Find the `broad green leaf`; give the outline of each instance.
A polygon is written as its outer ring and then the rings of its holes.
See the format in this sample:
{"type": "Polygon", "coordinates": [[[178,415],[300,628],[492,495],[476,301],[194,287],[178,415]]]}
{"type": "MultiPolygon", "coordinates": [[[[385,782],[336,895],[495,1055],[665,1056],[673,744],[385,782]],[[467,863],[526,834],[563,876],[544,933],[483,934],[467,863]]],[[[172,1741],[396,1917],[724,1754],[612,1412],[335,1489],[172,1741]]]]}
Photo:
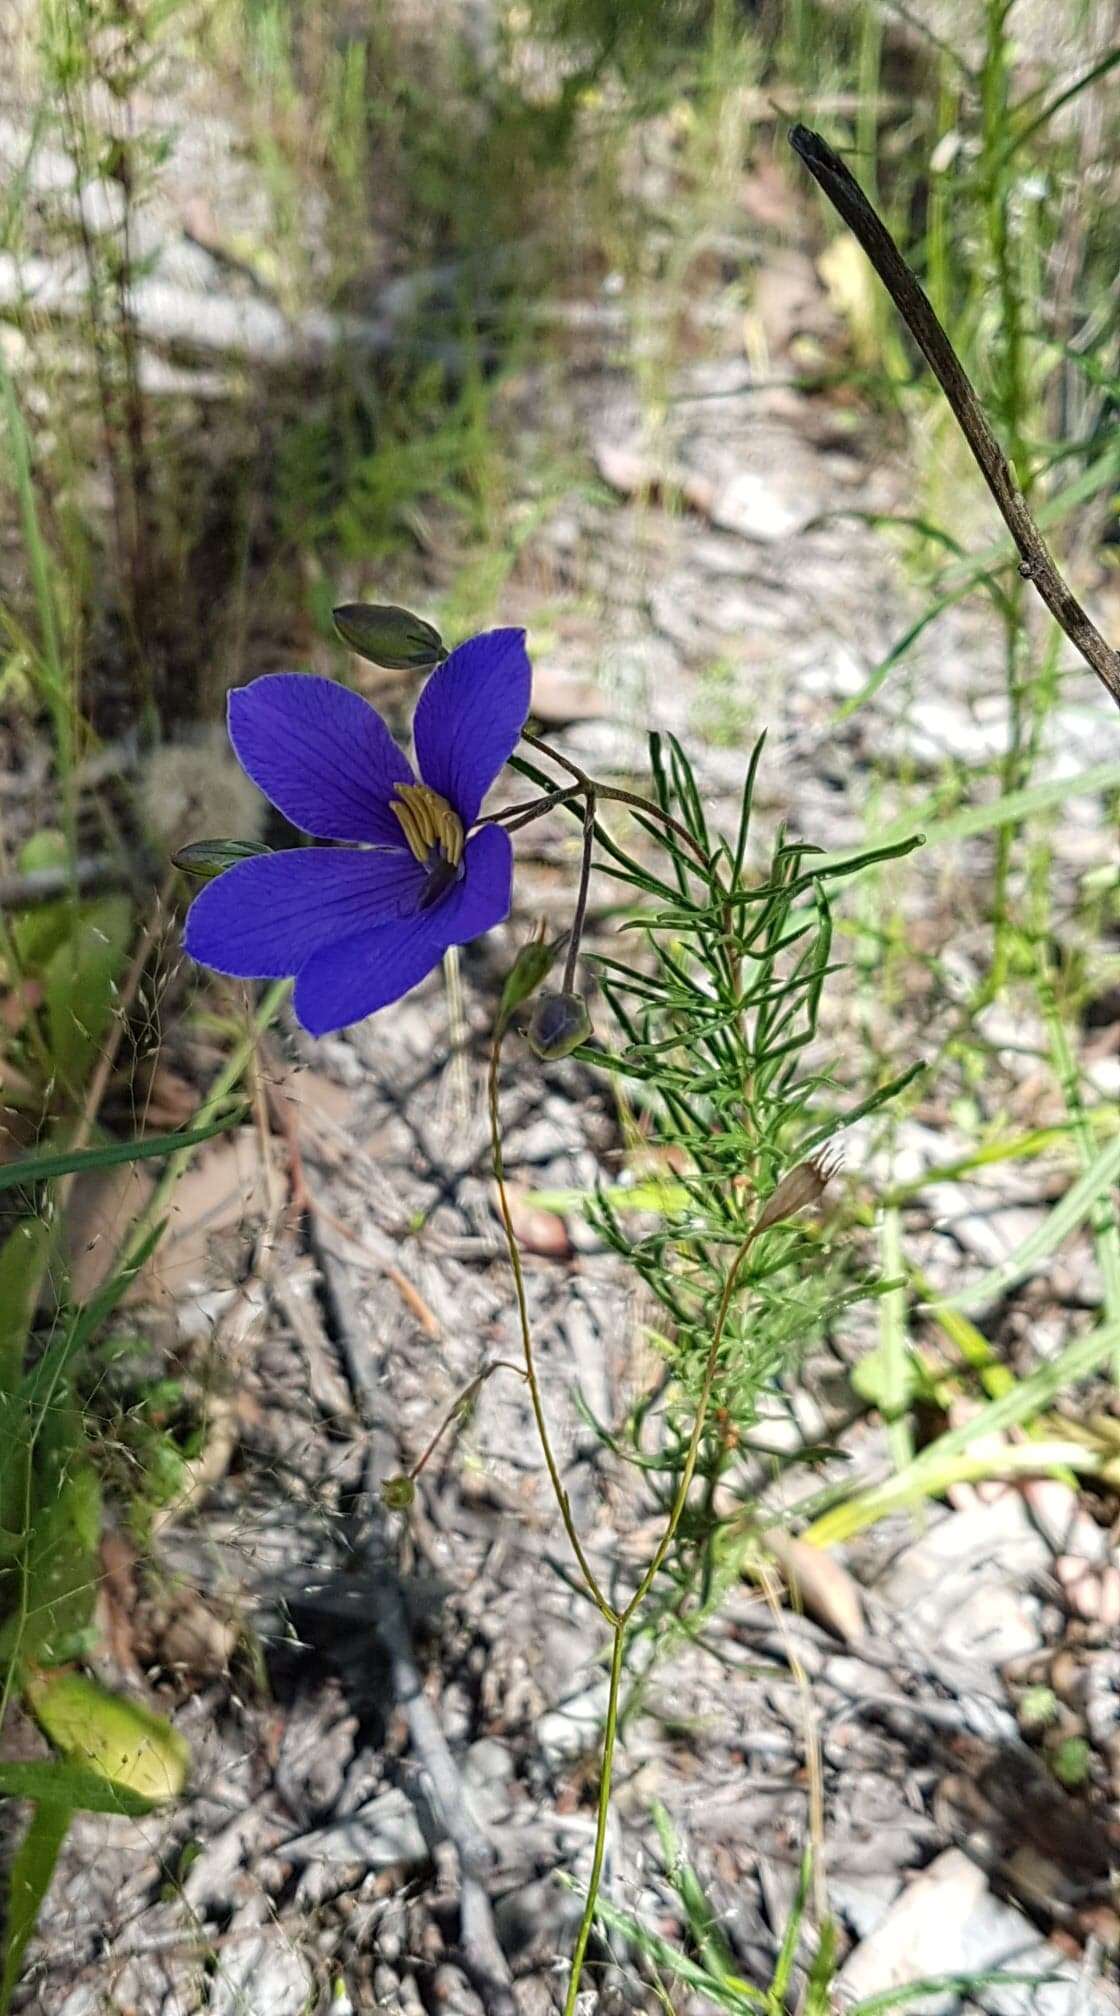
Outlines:
{"type": "Polygon", "coordinates": [[[113,1009],[116,982],[125,965],[132,926],[131,906],[125,896],[110,896],[82,907],[76,928],[52,954],[42,973],[51,1059],[65,1084],[73,1091],[82,1085],[101,1043],[113,1009]]]}
{"type": "Polygon", "coordinates": [[[114,1273],[91,1300],[74,1313],[69,1323],[51,1343],[24,1378],[20,1396],[50,1421],[57,1418],[56,1394],[69,1366],[109,1318],[132,1282],[141,1271],[162,1236],[166,1220],[158,1220],[148,1228],[126,1260],[118,1265],[114,1273]]]}
{"type": "Polygon", "coordinates": [[[154,1802],[177,1797],[185,1784],[190,1758],[187,1743],[164,1717],[109,1692],[88,1676],[74,1672],[37,1673],[25,1681],[25,1693],[45,1733],[67,1757],[103,1779],[154,1802]]]}
{"type": "Polygon", "coordinates": [[[0,1979],[0,2016],[9,2009],[13,1992],[19,1979],[23,1955],[48,1888],[73,1813],[64,1804],[36,1806],[26,1832],[12,1863],[7,1888],[7,1920],[4,1930],[3,1969],[0,1979]]]}
{"type": "MultiPolygon", "coordinates": [[[[34,906],[15,916],[11,924],[12,940],[22,968],[38,973],[66,937],[74,914],[74,905],[61,897],[56,901],[34,906]]],[[[69,857],[65,835],[57,829],[43,828],[32,836],[19,852],[19,868],[22,873],[31,874],[40,869],[66,867],[69,857]]]]}
{"type": "Polygon", "coordinates": [[[24,1354],[50,1238],[49,1227],[39,1219],[29,1219],[16,1225],[0,1249],[0,1408],[17,1387],[22,1373],[24,1354]]]}
{"type": "Polygon", "coordinates": [[[62,1806],[68,1809],[108,1813],[122,1813],[131,1817],[141,1817],[152,1810],[153,1801],[82,1766],[56,1759],[0,1763],[0,1797],[31,1799],[42,1805],[62,1806]]]}
{"type": "Polygon", "coordinates": [[[30,1468],[32,1457],[31,1415],[21,1394],[0,1395],[0,1556],[0,1560],[12,1559],[21,1552],[25,1539],[30,1503],[30,1468]]]}
{"type": "MultiPolygon", "coordinates": [[[[101,1501],[99,1482],[91,1466],[82,1464],[67,1470],[50,1498],[38,1509],[27,1545],[24,1597],[18,1609],[8,1616],[0,1629],[0,1662],[36,1660],[51,1665],[72,1657],[81,1649],[92,1617],[97,1588],[101,1501]]],[[[37,1490],[42,1489],[38,1475],[34,1481],[37,1490]]]]}
{"type": "Polygon", "coordinates": [[[243,1117],[243,1109],[239,1107],[221,1118],[192,1131],[128,1142],[111,1142],[81,1151],[69,1151],[25,1157],[0,1168],[0,1190],[18,1185],[29,1186],[70,1173],[100,1169],[135,1160],[166,1157],[200,1144],[238,1124],[243,1117]]]}

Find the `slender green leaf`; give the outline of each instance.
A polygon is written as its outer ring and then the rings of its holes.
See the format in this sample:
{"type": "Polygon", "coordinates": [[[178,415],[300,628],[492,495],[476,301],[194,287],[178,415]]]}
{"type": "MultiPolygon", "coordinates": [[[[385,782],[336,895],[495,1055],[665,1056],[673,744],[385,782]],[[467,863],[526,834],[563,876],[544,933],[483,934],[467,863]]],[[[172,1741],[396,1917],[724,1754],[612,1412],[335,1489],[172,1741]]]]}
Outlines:
{"type": "Polygon", "coordinates": [[[62,1806],[71,1811],[80,1810],[140,1817],[153,1811],[155,1802],[119,1784],[115,1784],[99,1773],[60,1759],[0,1763],[0,1797],[32,1799],[42,1806],[62,1806]]]}
{"type": "Polygon", "coordinates": [[[7,1922],[4,1931],[3,1970],[0,1979],[0,2016],[5,2016],[19,1980],[24,1951],[32,1933],[72,1817],[72,1812],[64,1804],[37,1805],[12,1864],[8,1884],[7,1922]]]}
{"type": "Polygon", "coordinates": [[[237,1108],[222,1117],[192,1131],[129,1142],[115,1142],[84,1150],[25,1157],[0,1168],[0,1190],[18,1185],[29,1186],[67,1174],[105,1168],[136,1160],[164,1157],[198,1145],[238,1124],[243,1116],[243,1108],[237,1108]]]}
{"type": "MultiPolygon", "coordinates": [[[[1074,796],[1120,791],[1120,760],[1094,766],[1074,776],[1050,781],[1007,794],[987,804],[966,808],[945,817],[938,817],[938,801],[931,797],[888,823],[883,836],[887,843],[919,829],[925,845],[932,847],[966,838],[1005,824],[1021,824],[1038,814],[1061,805],[1074,796]]],[[[826,855],[818,868],[857,867],[866,857],[852,853],[826,855]]]]}
{"type": "Polygon", "coordinates": [[[1107,1195],[1120,1176],[1120,1137],[1105,1146],[1035,1231],[1026,1237],[1007,1260],[952,1297],[940,1298],[952,1310],[965,1311],[1001,1297],[1026,1277],[1090,1216],[1099,1199],[1107,1195]]]}
{"type": "MultiPolygon", "coordinates": [[[[965,1458],[976,1438],[1002,1435],[1008,1428],[1030,1422],[1060,1394],[1099,1368],[1120,1343],[1119,1323],[1102,1325],[983,1408],[961,1426],[946,1432],[886,1482],[857,1489],[814,1521],[804,1536],[813,1544],[824,1547],[842,1541],[884,1516],[886,1512],[933,1494],[955,1475],[954,1458],[965,1458]]],[[[998,1474],[1001,1467],[1023,1471],[1067,1462],[1071,1468],[1084,1469],[1083,1455],[1064,1445],[1022,1444],[983,1459],[987,1474],[998,1474]]]]}

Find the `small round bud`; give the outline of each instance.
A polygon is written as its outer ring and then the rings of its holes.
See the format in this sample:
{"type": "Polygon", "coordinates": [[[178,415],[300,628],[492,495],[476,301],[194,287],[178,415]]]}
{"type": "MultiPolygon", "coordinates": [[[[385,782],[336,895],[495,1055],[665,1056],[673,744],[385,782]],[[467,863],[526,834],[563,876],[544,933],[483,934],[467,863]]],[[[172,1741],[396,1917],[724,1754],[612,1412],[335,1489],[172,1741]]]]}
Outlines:
{"type": "Polygon", "coordinates": [[[173,865],[182,871],[203,879],[212,879],[240,861],[267,854],[274,851],[261,843],[231,839],[217,839],[189,843],[175,850],[170,857],[173,865]]]}
{"type": "Polygon", "coordinates": [[[386,1508],[391,1511],[406,1512],[413,1506],[416,1493],[415,1483],[409,1476],[399,1475],[384,1480],[381,1486],[381,1499],[386,1508]]]}
{"type": "Polygon", "coordinates": [[[567,1056],[591,1035],[592,1027],[586,1004],[582,996],[574,993],[546,992],[539,996],[527,1033],[527,1039],[532,1050],[543,1061],[555,1061],[567,1056]]]}
{"type": "Polygon", "coordinates": [[[448,654],[438,631],[408,610],[392,605],[349,604],[335,608],[332,613],[336,628],[345,642],[357,655],[385,669],[398,670],[428,670],[443,661],[448,654]]]}

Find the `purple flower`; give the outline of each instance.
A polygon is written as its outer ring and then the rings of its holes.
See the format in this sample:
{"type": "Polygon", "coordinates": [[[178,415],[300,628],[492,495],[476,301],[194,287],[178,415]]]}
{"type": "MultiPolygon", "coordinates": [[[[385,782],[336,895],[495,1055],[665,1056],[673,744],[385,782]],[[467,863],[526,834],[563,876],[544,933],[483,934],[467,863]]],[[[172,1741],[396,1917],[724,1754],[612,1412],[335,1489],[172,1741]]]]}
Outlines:
{"type": "Polygon", "coordinates": [[[363,1019],[408,992],[437,964],[448,947],[469,941],[506,919],[511,903],[512,847],[508,834],[491,824],[471,833],[487,791],[518,741],[529,708],[531,674],[521,629],[498,629],[460,645],[435,669],[420,695],[412,725],[419,781],[378,713],[359,695],[325,678],[296,674],[267,675],[229,694],[229,734],[240,765],[289,822],[317,839],[353,844],[278,852],[237,863],[202,890],[190,908],[183,942],[191,957],[223,973],[244,978],[295,977],[294,1010],[307,1031],[318,1036],[363,1019]]]}

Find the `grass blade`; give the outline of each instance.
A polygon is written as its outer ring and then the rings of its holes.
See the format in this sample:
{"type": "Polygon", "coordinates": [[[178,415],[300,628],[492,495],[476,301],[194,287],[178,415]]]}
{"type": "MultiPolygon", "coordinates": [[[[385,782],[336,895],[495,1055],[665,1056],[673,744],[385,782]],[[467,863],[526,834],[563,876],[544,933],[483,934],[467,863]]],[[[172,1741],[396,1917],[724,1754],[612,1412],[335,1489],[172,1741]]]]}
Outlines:
{"type": "Polygon", "coordinates": [[[231,1128],[243,1117],[243,1109],[238,1108],[218,1120],[191,1131],[130,1142],[110,1143],[84,1150],[24,1158],[0,1168],[0,1190],[19,1185],[31,1185],[71,1173],[105,1168],[136,1160],[164,1157],[198,1145],[231,1128]]]}
{"type": "Polygon", "coordinates": [[[4,1940],[3,1971],[0,1977],[0,2016],[6,2016],[14,1990],[18,1983],[24,1950],[32,1933],[72,1817],[72,1809],[62,1805],[47,1804],[36,1807],[25,1835],[12,1864],[8,1889],[8,1909],[4,1940]]]}
{"type": "Polygon", "coordinates": [[[1092,1160],[1081,1176],[1035,1231],[1022,1241],[1014,1255],[953,1297],[942,1298],[948,1308],[955,1311],[965,1311],[1001,1296],[1024,1279],[1086,1219],[1090,1216],[1120,1175],[1120,1138],[1105,1146],[1092,1160]]]}

